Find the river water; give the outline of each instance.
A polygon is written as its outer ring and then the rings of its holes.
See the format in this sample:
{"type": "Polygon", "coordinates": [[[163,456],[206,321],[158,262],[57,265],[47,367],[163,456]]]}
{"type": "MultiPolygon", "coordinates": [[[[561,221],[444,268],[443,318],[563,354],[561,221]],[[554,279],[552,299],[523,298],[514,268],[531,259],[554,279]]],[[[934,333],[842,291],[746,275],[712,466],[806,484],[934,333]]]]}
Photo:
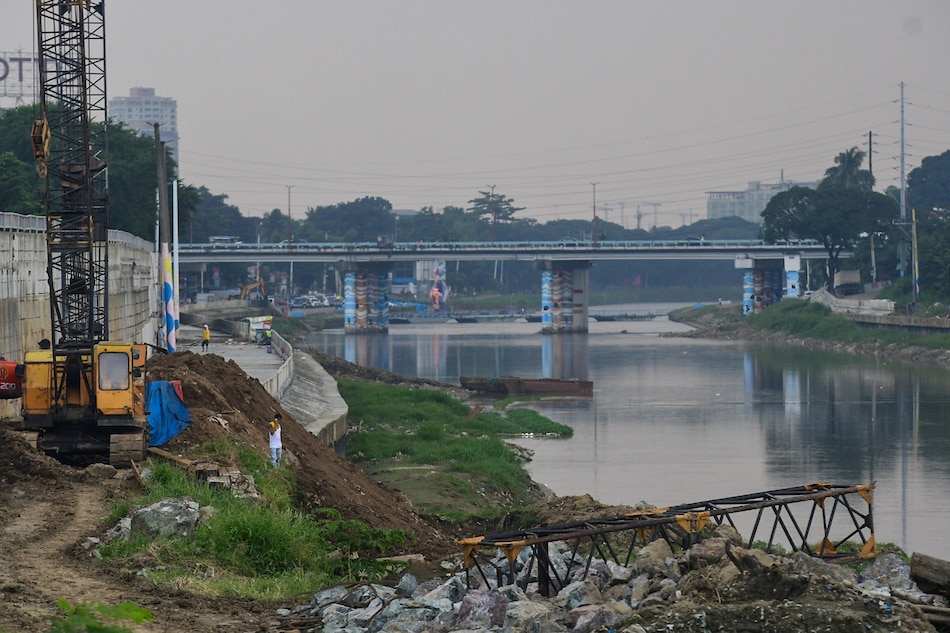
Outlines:
{"type": "MultiPolygon", "coordinates": [[[[393,325],[384,336],[344,337],[342,330],[319,333],[309,342],[316,348],[351,361],[405,375],[457,383],[460,375],[578,378],[594,381],[594,398],[530,405],[550,418],[573,427],[575,436],[568,440],[517,439],[535,453],[528,469],[533,479],[561,495],[589,494],[602,503],[632,505],[642,500],[663,506],[823,482],[847,485],[876,482],[873,507],[876,541],[896,543],[909,553],[916,551],[950,560],[950,539],[945,526],[950,525],[950,370],[759,343],[663,337],[659,334],[688,329],[660,317],[646,321],[591,322],[589,334],[540,335],[538,323],[393,325]]],[[[661,309],[657,306],[619,306],[630,311],[661,309]]]]}

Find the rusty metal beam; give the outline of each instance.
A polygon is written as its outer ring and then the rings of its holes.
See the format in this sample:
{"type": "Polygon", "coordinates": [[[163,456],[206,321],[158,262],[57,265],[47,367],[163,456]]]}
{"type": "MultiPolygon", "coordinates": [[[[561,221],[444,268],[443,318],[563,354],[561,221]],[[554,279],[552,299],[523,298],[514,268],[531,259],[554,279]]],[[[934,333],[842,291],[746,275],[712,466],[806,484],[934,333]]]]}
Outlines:
{"type": "Polygon", "coordinates": [[[467,578],[475,570],[486,584],[492,571],[496,583],[516,583],[516,562],[522,551],[528,550],[527,572],[522,574],[524,587],[532,579],[538,582],[542,595],[564,586],[576,566],[576,555],[583,550],[585,577],[595,556],[625,566],[631,564],[636,549],[662,537],[674,550],[684,550],[707,537],[716,526],[726,524],[743,533],[736,523],[738,517],[747,517],[751,524],[746,531],[746,547],[760,546],[770,553],[779,549],[804,552],[823,559],[873,557],[876,553],[872,514],[872,494],[875,484],[838,485],[821,482],[813,484],[638,511],[631,513],[461,539],[467,578]],[[566,571],[560,574],[552,564],[548,544],[564,541],[572,553],[566,571]],[[858,553],[841,554],[841,546],[847,543],[858,545],[858,553]],[[494,563],[499,552],[504,555],[504,568],[494,563]],[[845,519],[834,526],[834,518],[844,515],[845,519]]]}

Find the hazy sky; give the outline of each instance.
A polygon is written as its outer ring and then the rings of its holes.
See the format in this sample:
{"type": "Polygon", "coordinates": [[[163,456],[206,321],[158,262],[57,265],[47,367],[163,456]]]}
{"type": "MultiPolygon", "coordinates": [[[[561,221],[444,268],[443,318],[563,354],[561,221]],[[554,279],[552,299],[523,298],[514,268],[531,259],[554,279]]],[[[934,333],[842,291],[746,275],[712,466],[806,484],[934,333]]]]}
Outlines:
{"type": "MultiPolygon", "coordinates": [[[[867,150],[869,131],[874,133],[873,169],[879,189],[900,183],[900,82],[905,82],[907,172],[927,156],[950,150],[950,3],[946,0],[604,0],[589,2],[558,0],[376,0],[372,1],[260,0],[110,0],[107,20],[108,96],[127,96],[131,87],[147,86],[178,102],[182,180],[224,194],[247,216],[287,208],[288,184],[295,218],[307,207],[380,195],[399,209],[463,206],[491,186],[537,219],[590,218],[595,194],[599,216],[634,227],[639,206],[644,229],[657,223],[676,226],[705,217],[707,191],[744,189],[749,181],[817,181],[839,152],[854,146],[867,150]]],[[[0,52],[34,48],[33,1],[5,0],[0,16],[0,52]]]]}

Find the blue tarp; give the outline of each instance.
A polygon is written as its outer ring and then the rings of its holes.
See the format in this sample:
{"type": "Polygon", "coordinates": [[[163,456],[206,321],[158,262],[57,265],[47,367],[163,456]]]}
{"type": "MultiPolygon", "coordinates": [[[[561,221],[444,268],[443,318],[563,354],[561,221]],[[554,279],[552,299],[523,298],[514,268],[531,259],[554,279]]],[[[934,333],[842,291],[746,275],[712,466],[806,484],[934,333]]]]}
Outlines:
{"type": "Polygon", "coordinates": [[[146,406],[150,431],[149,446],[162,446],[185,430],[191,421],[190,414],[187,408],[175,389],[175,385],[169,381],[154,381],[147,384],[146,395],[146,406]]]}

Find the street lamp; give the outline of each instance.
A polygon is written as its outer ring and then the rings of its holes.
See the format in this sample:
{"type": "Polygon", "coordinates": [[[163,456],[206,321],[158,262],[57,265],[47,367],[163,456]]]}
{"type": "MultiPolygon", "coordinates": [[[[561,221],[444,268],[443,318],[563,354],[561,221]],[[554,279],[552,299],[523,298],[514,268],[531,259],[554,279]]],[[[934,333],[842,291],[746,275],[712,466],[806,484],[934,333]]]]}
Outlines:
{"type": "MultiPolygon", "coordinates": [[[[287,248],[292,249],[292,230],[291,207],[291,191],[296,185],[284,185],[287,189],[288,228],[287,248]]],[[[289,317],[289,309],[290,301],[293,289],[293,260],[291,259],[289,263],[289,273],[288,286],[285,307],[285,315],[289,317]]]]}
{"type": "Polygon", "coordinates": [[[595,248],[597,245],[597,226],[596,203],[596,185],[599,183],[591,183],[593,190],[593,202],[592,206],[593,212],[592,237],[592,243],[595,248]]]}

